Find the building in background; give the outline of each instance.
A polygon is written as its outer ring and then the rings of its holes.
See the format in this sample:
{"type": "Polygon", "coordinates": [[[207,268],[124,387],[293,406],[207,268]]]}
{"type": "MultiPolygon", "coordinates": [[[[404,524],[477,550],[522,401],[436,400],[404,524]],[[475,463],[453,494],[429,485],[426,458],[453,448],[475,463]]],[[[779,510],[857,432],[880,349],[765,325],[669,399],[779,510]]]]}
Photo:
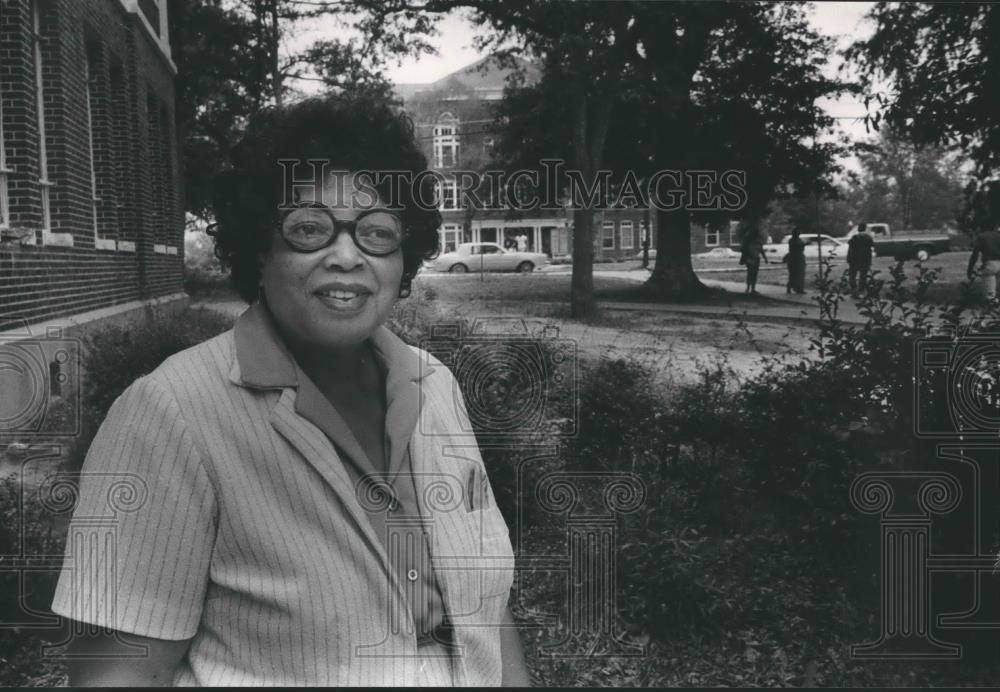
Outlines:
{"type": "MultiPolygon", "coordinates": [[[[398,84],[396,90],[415,125],[417,137],[432,168],[445,178],[438,195],[444,223],[439,231],[441,252],[453,250],[460,242],[494,242],[506,247],[525,236],[528,251],[543,252],[558,260],[571,256],[573,239],[572,210],[567,208],[549,211],[538,210],[519,212],[499,204],[473,210],[459,200],[459,184],[454,175],[457,170],[485,171],[491,164],[493,146],[499,137],[495,129],[492,108],[502,97],[510,70],[499,66],[490,56],[429,84],[398,84]]],[[[655,214],[640,208],[596,210],[594,216],[594,239],[595,257],[598,261],[632,257],[641,252],[648,219],[654,226],[655,214]]],[[[539,77],[536,67],[524,62],[526,82],[530,83],[539,77]]],[[[653,232],[650,245],[655,249],[655,236],[653,232]]]]}
{"type": "Polygon", "coordinates": [[[691,253],[698,253],[710,250],[717,247],[728,247],[736,250],[740,249],[742,239],[740,235],[740,221],[733,220],[719,225],[704,225],[695,223],[691,223],[691,253]]]}
{"type": "Polygon", "coordinates": [[[0,337],[4,329],[63,321],[78,327],[109,316],[140,312],[151,303],[183,305],[183,215],[181,175],[174,111],[174,77],[167,32],[167,0],[0,0],[0,337]]]}

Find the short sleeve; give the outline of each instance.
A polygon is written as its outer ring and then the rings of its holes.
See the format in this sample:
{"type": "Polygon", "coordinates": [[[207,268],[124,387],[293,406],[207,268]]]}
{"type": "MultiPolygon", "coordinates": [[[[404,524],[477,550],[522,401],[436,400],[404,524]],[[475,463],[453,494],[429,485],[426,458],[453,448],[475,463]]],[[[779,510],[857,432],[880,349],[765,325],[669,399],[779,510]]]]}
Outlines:
{"type": "Polygon", "coordinates": [[[52,606],[54,613],[79,621],[142,636],[168,640],[190,639],[196,633],[205,597],[217,523],[215,492],[177,403],[170,391],[151,376],[139,379],[117,399],[93,441],[81,471],[78,500],[68,531],[65,556],[52,606]]]}

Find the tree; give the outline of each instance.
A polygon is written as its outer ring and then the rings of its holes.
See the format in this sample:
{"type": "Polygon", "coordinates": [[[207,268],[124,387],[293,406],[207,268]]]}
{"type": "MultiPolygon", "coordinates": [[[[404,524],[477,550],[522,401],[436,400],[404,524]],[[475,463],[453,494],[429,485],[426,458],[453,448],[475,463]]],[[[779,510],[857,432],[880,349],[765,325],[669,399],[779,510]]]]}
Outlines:
{"type": "Polygon", "coordinates": [[[265,64],[270,83],[270,91],[276,105],[282,106],[290,89],[289,84],[298,80],[322,82],[328,89],[361,92],[386,97],[391,94],[391,86],[381,73],[387,60],[431,51],[432,47],[422,38],[434,29],[428,18],[418,18],[414,21],[390,22],[380,26],[364,25],[363,38],[319,40],[300,52],[288,51],[288,40],[295,27],[320,20],[331,19],[343,28],[351,28],[365,17],[355,15],[355,6],[348,2],[313,0],[232,0],[235,11],[240,12],[254,28],[256,43],[260,48],[258,57],[265,64]]]}
{"type": "MultiPolygon", "coordinates": [[[[747,169],[748,205],[742,213],[760,215],[775,194],[805,194],[822,187],[840,147],[819,137],[833,125],[816,101],[845,87],[820,73],[831,44],[810,30],[801,7],[755,3],[541,2],[486,0],[427,0],[423,2],[358,0],[377,16],[398,13],[445,12],[462,6],[471,9],[474,21],[490,30],[480,45],[497,47],[515,45],[521,54],[535,56],[544,68],[540,86],[509,93],[515,100],[501,112],[506,128],[516,134],[504,139],[537,152],[541,143],[553,145],[547,156],[561,155],[589,184],[606,165],[623,176],[628,169],[643,179],[664,168],[725,170],[733,167],[747,169]]],[[[659,253],[649,289],[660,297],[687,295],[701,288],[690,265],[690,210],[658,210],[659,253]]],[[[593,210],[575,206],[571,314],[581,316],[593,310],[593,210]]],[[[718,223],[723,220],[718,213],[704,212],[701,220],[718,223]]]]}
{"type": "Polygon", "coordinates": [[[864,171],[861,188],[863,196],[858,212],[859,220],[886,221],[896,228],[935,227],[956,223],[961,212],[963,192],[960,171],[962,159],[941,147],[930,146],[918,147],[908,141],[895,136],[883,129],[875,142],[864,145],[858,153],[864,171]]]}
{"type": "Polygon", "coordinates": [[[883,122],[917,145],[956,145],[974,161],[976,180],[969,188],[965,215],[968,225],[985,228],[1000,221],[1000,89],[1000,6],[992,3],[879,3],[867,14],[876,26],[870,39],[853,43],[846,54],[862,72],[862,81],[868,93],[867,103],[872,109],[867,122],[878,126],[883,122]],[[889,83],[889,91],[879,88],[884,81],[889,83]]]}
{"type": "MultiPolygon", "coordinates": [[[[622,185],[630,174],[645,183],[664,170],[722,172],[736,170],[745,173],[746,204],[739,209],[692,209],[691,198],[681,208],[657,209],[658,255],[648,290],[660,298],[685,297],[702,289],[689,260],[691,220],[721,226],[734,216],[758,218],[766,213],[767,204],[774,197],[834,192],[828,176],[836,169],[835,157],[845,149],[841,142],[820,139],[833,125],[816,101],[848,87],[825,77],[819,72],[830,44],[810,30],[800,7],[713,3],[618,3],[615,8],[629,16],[628,25],[640,28],[616,37],[617,43],[633,42],[619,70],[614,107],[610,114],[604,161],[622,185]]],[[[546,61],[540,84],[508,92],[500,111],[507,157],[520,168],[543,156],[561,156],[569,147],[567,133],[551,123],[571,121],[569,81],[558,61],[546,61]]],[[[663,196],[689,193],[692,176],[682,176],[663,196]]]]}
{"type": "Polygon", "coordinates": [[[176,120],[183,157],[185,211],[204,221],[210,217],[211,187],[215,173],[228,162],[231,150],[248,116],[265,105],[271,94],[264,60],[259,60],[254,28],[248,20],[233,10],[224,8],[218,0],[194,0],[173,5],[168,16],[172,56],[178,69],[175,85],[176,120]],[[234,60],[234,55],[248,55],[248,60],[234,60]]]}
{"type": "MultiPolygon", "coordinates": [[[[564,97],[568,116],[566,122],[570,146],[566,164],[580,172],[585,180],[593,180],[602,165],[612,108],[623,88],[622,76],[633,51],[634,39],[628,37],[637,31],[629,3],[567,2],[560,0],[427,0],[423,3],[404,0],[355,0],[355,7],[366,11],[368,18],[362,25],[368,35],[381,29],[390,18],[414,23],[422,15],[446,13],[459,8],[469,8],[474,23],[488,30],[479,40],[480,49],[506,47],[500,56],[529,55],[538,59],[560,74],[564,81],[560,92],[564,97]]],[[[593,217],[591,209],[575,208],[573,215],[573,265],[570,300],[571,314],[578,317],[592,313],[595,308],[593,285],[593,217]]]]}
{"type": "MultiPolygon", "coordinates": [[[[690,229],[692,218],[708,224],[735,217],[755,221],[766,215],[769,201],[778,197],[833,193],[829,176],[837,169],[835,160],[844,144],[822,136],[831,131],[833,122],[819,105],[819,99],[848,89],[847,85],[823,76],[822,67],[832,45],[809,27],[803,8],[797,5],[750,3],[641,3],[641,59],[636,61],[638,77],[630,106],[641,115],[631,159],[639,163],[643,152],[651,152],[650,169],[741,171],[745,172],[745,199],[741,209],[693,210],[690,197],[682,208],[657,210],[658,256],[647,289],[660,298],[685,297],[702,290],[690,262],[690,229]]],[[[614,151],[627,152],[627,141],[615,141],[614,151]]]]}
{"type": "MultiPolygon", "coordinates": [[[[285,47],[295,23],[339,14],[347,17],[341,3],[308,2],[301,0],[192,0],[171,5],[169,16],[172,54],[179,71],[176,83],[176,114],[184,161],[185,210],[202,222],[209,221],[212,183],[216,174],[229,165],[231,148],[238,139],[249,116],[269,104],[281,105],[292,92],[290,84],[299,81],[317,81],[329,90],[344,90],[390,98],[392,89],[381,73],[386,60],[403,54],[430,50],[429,44],[422,40],[405,41],[391,32],[370,37],[364,46],[356,40],[323,40],[295,53],[285,47]]],[[[420,31],[430,30],[426,20],[415,27],[420,31]]]]}

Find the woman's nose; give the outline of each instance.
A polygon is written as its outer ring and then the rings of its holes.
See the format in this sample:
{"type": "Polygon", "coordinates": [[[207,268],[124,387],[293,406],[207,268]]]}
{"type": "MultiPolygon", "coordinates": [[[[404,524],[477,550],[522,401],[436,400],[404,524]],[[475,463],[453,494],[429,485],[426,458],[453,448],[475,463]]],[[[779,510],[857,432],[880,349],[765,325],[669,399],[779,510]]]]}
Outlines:
{"type": "Polygon", "coordinates": [[[348,271],[362,265],[363,261],[362,253],[355,244],[350,233],[343,230],[338,233],[334,241],[326,250],[324,261],[324,266],[337,268],[344,271],[348,271]]]}

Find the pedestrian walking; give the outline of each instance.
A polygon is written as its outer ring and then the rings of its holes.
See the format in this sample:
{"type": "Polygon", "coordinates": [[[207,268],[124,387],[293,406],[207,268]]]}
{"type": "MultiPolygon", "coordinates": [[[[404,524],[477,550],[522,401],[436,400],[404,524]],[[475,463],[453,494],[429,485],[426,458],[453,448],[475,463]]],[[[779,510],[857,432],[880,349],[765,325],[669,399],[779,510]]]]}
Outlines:
{"type": "Polygon", "coordinates": [[[857,294],[858,289],[864,290],[867,284],[867,279],[870,272],[874,247],[874,241],[871,234],[867,232],[865,223],[860,223],[857,234],[851,237],[848,243],[848,253],[847,257],[849,281],[852,294],[857,294]]]}
{"type": "Polygon", "coordinates": [[[746,294],[756,294],[756,284],[762,257],[765,263],[769,263],[764,250],[760,230],[755,222],[750,222],[745,225],[741,253],[740,264],[745,265],[747,270],[746,281],[746,294]]]}
{"type": "Polygon", "coordinates": [[[786,287],[786,293],[790,293],[793,291],[798,294],[803,294],[805,291],[804,286],[806,266],[805,249],[805,243],[801,239],[800,234],[800,230],[796,228],[793,232],[792,236],[788,243],[788,251],[786,256],[786,260],[788,267],[788,279],[786,287]]]}
{"type": "Polygon", "coordinates": [[[975,238],[972,245],[972,253],[969,260],[967,271],[967,275],[970,282],[974,279],[976,262],[982,259],[982,264],[979,273],[982,277],[984,290],[988,301],[996,302],[997,277],[1000,272],[1000,229],[996,228],[980,233],[975,238]]]}

